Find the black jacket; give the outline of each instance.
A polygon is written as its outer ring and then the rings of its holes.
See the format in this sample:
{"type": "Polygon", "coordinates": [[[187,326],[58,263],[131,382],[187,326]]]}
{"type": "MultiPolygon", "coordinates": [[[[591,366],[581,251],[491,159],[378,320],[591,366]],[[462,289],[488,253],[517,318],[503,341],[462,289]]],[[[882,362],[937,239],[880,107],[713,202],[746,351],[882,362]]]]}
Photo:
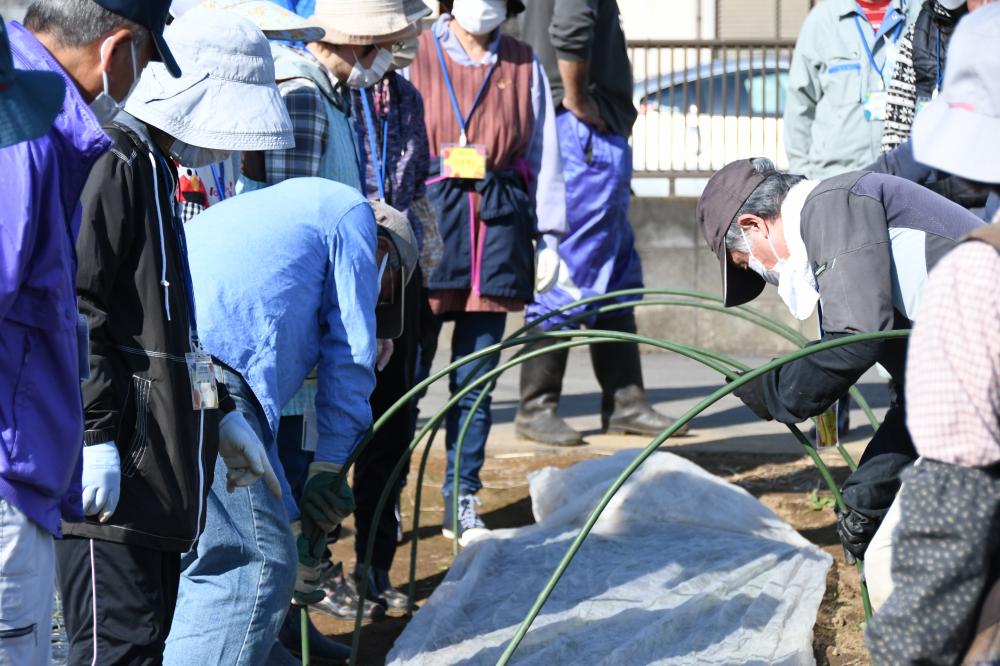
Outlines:
{"type": "Polygon", "coordinates": [[[202,528],[206,495],[211,485],[218,448],[219,413],[233,408],[232,400],[222,391],[222,409],[197,412],[193,409],[185,354],[191,351],[189,306],[186,288],[186,264],[182,253],[183,229],[175,214],[175,174],[170,162],[151,141],[144,125],[123,113],[106,130],[115,145],[95,165],[82,196],[82,222],[77,244],[78,259],[77,288],[79,310],[87,317],[90,328],[90,377],[83,385],[85,420],[85,445],[115,441],[121,461],[121,494],[117,509],[105,525],[91,517],[84,523],[63,524],[65,534],[176,552],[190,550],[202,528]]]}

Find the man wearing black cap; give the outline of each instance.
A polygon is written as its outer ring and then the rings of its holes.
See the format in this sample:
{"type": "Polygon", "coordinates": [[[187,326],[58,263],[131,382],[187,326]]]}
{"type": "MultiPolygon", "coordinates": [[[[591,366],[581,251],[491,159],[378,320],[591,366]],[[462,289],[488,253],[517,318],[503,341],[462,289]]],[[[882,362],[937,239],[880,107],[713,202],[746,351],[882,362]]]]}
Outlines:
{"type": "MultiPolygon", "coordinates": [[[[0,663],[48,664],[50,648],[49,632],[54,581],[54,536],[61,536],[60,520],[82,520],[80,468],[84,426],[79,380],[90,370],[85,359],[81,364],[79,350],[87,349],[85,324],[79,324],[75,294],[76,262],[74,245],[80,222],[79,198],[93,165],[112,146],[100,125],[125,97],[154,51],[177,73],[169,52],[159,42],[169,4],[168,0],[38,0],[29,7],[24,26],[13,21],[6,24],[15,68],[39,71],[62,81],[65,92],[53,124],[31,139],[0,150],[0,199],[5,203],[0,218],[0,463],[0,650],[0,663]]],[[[39,91],[32,97],[40,115],[47,108],[49,99],[39,91]]],[[[0,94],[9,88],[0,80],[0,94]]]]}
{"type": "MultiPolygon", "coordinates": [[[[737,306],[755,299],[770,282],[797,319],[807,319],[819,305],[823,341],[855,333],[911,328],[929,269],[963,237],[983,222],[961,207],[909,181],[883,174],[851,172],[818,182],[777,172],[770,160],[761,158],[732,162],[713,176],[699,201],[697,215],[704,237],[721,263],[726,307],[737,306]]],[[[735,393],[758,417],[793,424],[822,413],[877,362],[891,373],[893,393],[890,409],[842,491],[848,510],[838,515],[838,531],[847,551],[860,559],[899,488],[899,473],[917,456],[905,425],[902,385],[906,346],[904,339],[849,345],[808,356],[765,375],[735,393]]]]}

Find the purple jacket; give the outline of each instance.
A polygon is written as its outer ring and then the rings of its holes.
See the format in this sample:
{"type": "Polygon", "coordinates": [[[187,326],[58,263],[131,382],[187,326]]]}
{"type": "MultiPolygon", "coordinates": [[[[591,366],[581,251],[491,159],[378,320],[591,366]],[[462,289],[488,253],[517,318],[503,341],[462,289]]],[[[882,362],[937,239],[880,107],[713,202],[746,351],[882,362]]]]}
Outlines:
{"type": "Polygon", "coordinates": [[[71,80],[47,50],[20,23],[7,22],[14,64],[19,69],[55,71],[66,79],[64,105],[48,135],[0,150],[0,321],[0,495],[53,535],[60,535],[60,518],[82,520],[80,479],[83,424],[77,333],[75,241],[80,223],[79,198],[94,162],[112,145],[71,80]]]}

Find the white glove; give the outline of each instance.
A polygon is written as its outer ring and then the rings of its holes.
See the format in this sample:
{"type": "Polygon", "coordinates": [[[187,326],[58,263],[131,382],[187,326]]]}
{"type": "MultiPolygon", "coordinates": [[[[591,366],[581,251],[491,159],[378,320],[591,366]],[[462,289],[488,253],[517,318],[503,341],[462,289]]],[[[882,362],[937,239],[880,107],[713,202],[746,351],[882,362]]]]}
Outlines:
{"type": "Polygon", "coordinates": [[[227,468],[227,491],[232,493],[236,487],[250,486],[262,477],[265,483],[275,497],[281,498],[281,487],[268,460],[264,446],[240,411],[234,410],[225,415],[219,424],[219,452],[227,468]]]}
{"type": "Polygon", "coordinates": [[[105,523],[115,511],[120,498],[121,471],[119,454],[115,442],[106,442],[83,447],[82,496],[83,509],[86,515],[99,514],[99,521],[105,523]]]}
{"type": "Polygon", "coordinates": [[[394,352],[394,343],[392,339],[377,339],[376,364],[376,368],[380,373],[387,366],[394,352]]]}
{"type": "Polygon", "coordinates": [[[559,237],[546,233],[537,243],[535,273],[535,291],[540,294],[549,291],[557,282],[560,270],[559,237]]]}

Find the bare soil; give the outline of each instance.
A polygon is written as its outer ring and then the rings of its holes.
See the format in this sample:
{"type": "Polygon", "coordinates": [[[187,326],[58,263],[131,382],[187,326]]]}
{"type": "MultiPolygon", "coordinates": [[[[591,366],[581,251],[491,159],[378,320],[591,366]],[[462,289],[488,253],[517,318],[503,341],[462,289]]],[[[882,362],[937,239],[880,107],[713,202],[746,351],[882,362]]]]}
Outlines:
{"type": "MultiPolygon", "coordinates": [[[[810,460],[803,456],[711,454],[684,454],[688,458],[716,475],[746,489],[813,543],[832,555],[835,561],[827,577],[827,591],[820,606],[813,641],[816,660],[822,666],[846,666],[871,663],[863,644],[863,613],[856,569],[846,564],[836,533],[830,496],[810,460]]],[[[565,467],[602,453],[586,448],[548,453],[507,453],[488,459],[482,474],[485,487],[480,496],[484,503],[484,520],[490,528],[519,527],[533,522],[526,478],[530,472],[548,466],[565,467]]],[[[424,487],[419,530],[416,596],[418,605],[427,599],[444,577],[452,560],[452,543],[440,535],[442,502],[439,490],[443,474],[443,457],[431,457],[424,487]]],[[[369,665],[381,664],[409,619],[401,613],[364,626],[358,663],[369,665]]],[[[413,502],[416,467],[414,463],[402,506],[406,542],[399,547],[391,574],[392,579],[404,592],[408,581],[412,540],[413,502]]],[[[313,619],[319,630],[349,645],[354,623],[338,621],[326,615],[313,612],[313,619]]],[[[354,564],[352,532],[348,523],[345,537],[335,546],[335,558],[354,564]]],[[[832,467],[835,478],[841,484],[848,473],[846,466],[832,467]]]]}

